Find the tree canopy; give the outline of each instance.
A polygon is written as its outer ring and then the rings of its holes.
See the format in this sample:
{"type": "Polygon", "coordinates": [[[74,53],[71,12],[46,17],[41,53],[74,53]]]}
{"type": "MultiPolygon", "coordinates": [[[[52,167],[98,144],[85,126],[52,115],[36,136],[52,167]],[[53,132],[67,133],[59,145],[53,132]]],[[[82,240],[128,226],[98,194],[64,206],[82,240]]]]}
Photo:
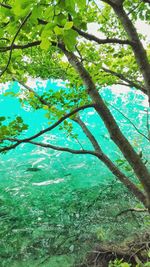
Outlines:
{"type": "MultiPolygon", "coordinates": [[[[11,95],[19,98],[22,103],[27,102],[35,109],[45,109],[49,120],[50,126],[34,135],[23,139],[19,139],[19,135],[22,131],[26,131],[28,127],[19,116],[10,121],[4,117],[0,117],[0,126],[1,152],[5,152],[16,147],[23,142],[77,154],[90,154],[99,158],[120,181],[150,210],[150,177],[148,169],[146,165],[120,129],[107,104],[102,98],[99,92],[101,88],[117,84],[135,88],[135,92],[138,90],[147,95],[150,102],[150,65],[149,61],[150,53],[150,47],[147,39],[145,33],[139,33],[136,26],[139,21],[144,25],[148,25],[150,20],[150,8],[149,1],[136,0],[132,1],[126,0],[104,0],[100,1],[72,0],[41,0],[37,1],[21,0],[8,0],[0,3],[0,15],[1,19],[0,40],[0,63],[1,65],[0,82],[17,81],[20,87],[20,92],[15,92],[12,84],[11,95]],[[131,166],[143,189],[139,189],[122,171],[118,166],[116,166],[102,150],[98,142],[92,133],[81,119],[79,115],[79,111],[90,107],[94,108],[103,121],[109,133],[112,140],[118,147],[122,153],[125,159],[131,166]],[[36,138],[53,129],[63,122],[63,128],[74,138],[72,122],[65,121],[68,117],[79,125],[92,144],[93,150],[82,149],[76,150],[37,142],[36,138]],[[51,78],[65,80],[68,90],[61,88],[58,93],[51,89],[47,92],[40,95],[26,84],[28,77],[47,79],[51,78]],[[90,32],[90,26],[97,29],[95,34],[90,32]],[[24,97],[21,96],[24,91],[24,97]]],[[[149,140],[149,132],[146,138],[149,140]]]]}

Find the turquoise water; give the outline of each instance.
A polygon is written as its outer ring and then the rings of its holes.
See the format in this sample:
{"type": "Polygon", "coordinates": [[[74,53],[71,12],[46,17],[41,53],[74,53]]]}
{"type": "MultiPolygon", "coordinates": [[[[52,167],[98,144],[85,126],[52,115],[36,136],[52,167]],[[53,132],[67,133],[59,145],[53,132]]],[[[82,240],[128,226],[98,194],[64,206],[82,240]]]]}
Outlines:
{"type": "MultiPolygon", "coordinates": [[[[43,177],[47,175],[47,179],[64,179],[63,183],[68,183],[69,181],[70,186],[77,187],[93,186],[99,183],[108,183],[112,176],[102,163],[92,156],[88,155],[74,155],[64,152],[55,151],[48,149],[37,147],[27,144],[22,144],[20,147],[10,152],[6,155],[1,155],[0,179],[4,182],[12,181],[12,185],[15,180],[24,179],[29,181],[35,176],[35,182],[43,181],[43,177]],[[26,171],[27,169],[35,166],[41,170],[35,173],[26,171]],[[90,173],[89,170],[89,164],[90,166],[90,173]]],[[[145,134],[147,134],[146,121],[147,120],[144,103],[146,103],[144,96],[140,94],[134,95],[132,89],[127,93],[118,94],[116,98],[115,95],[110,89],[103,89],[101,94],[106,101],[114,106],[123,113],[136,125],[139,130],[145,134]]],[[[20,115],[29,126],[29,130],[22,137],[29,136],[49,126],[48,121],[44,116],[47,111],[39,110],[34,111],[30,109],[28,105],[22,108],[20,102],[12,97],[3,97],[1,94],[0,103],[0,115],[13,117],[20,115]]],[[[119,151],[109,139],[108,133],[99,117],[95,113],[91,107],[90,109],[80,112],[81,117],[89,128],[94,133],[95,137],[99,140],[103,150],[113,159],[119,159],[120,155],[119,151]]],[[[117,111],[111,107],[111,109],[119,124],[124,133],[135,146],[138,152],[142,148],[145,152],[149,142],[135,131],[134,127],[130,125],[129,121],[125,118],[117,111]]],[[[43,136],[43,140],[55,145],[67,146],[76,149],[80,149],[78,142],[69,138],[57,127],[57,128],[43,136]]],[[[83,147],[89,149],[91,147],[87,139],[76,124],[74,128],[75,133],[80,133],[78,138],[83,147]]],[[[50,87],[58,91],[60,87],[54,82],[48,81],[44,91],[45,91],[50,87]]],[[[41,87],[37,85],[36,91],[40,91],[41,87]]],[[[17,84],[13,84],[16,91],[17,91],[17,84]]],[[[49,185],[51,188],[53,185],[49,185]]]]}
{"type": "MultiPolygon", "coordinates": [[[[98,228],[102,237],[104,231],[112,239],[115,232],[116,223],[113,218],[119,209],[118,203],[127,207],[131,204],[131,196],[120,184],[115,182],[115,177],[109,171],[99,160],[89,155],[73,155],[69,153],[56,151],[27,144],[21,144],[18,148],[0,156],[0,200],[1,204],[0,213],[3,219],[0,224],[1,243],[2,251],[3,266],[12,266],[12,262],[19,257],[24,260],[24,254],[28,260],[35,255],[39,258],[45,257],[48,253],[53,256],[57,254],[77,253],[80,246],[74,239],[66,242],[66,238],[74,233],[74,236],[80,237],[80,229],[85,242],[98,228]],[[63,251],[58,252],[60,248],[56,251],[57,243],[61,244],[63,240],[64,244],[63,251]],[[125,197],[119,201],[119,196],[114,189],[116,187],[125,197]],[[31,168],[37,168],[36,171],[31,171],[31,168]],[[108,225],[111,225],[111,230],[108,231],[108,225]],[[51,246],[51,253],[48,251],[51,246]],[[115,187],[111,186],[115,183],[115,187]]],[[[122,93],[114,91],[110,88],[105,88],[100,92],[105,101],[119,109],[110,108],[122,130],[139,153],[142,149],[144,159],[148,156],[148,140],[141,136],[129,122],[119,111],[129,118],[143,134],[147,135],[146,97],[140,93],[134,94],[132,89],[122,93]]],[[[29,126],[29,130],[22,137],[29,136],[49,126],[48,120],[45,116],[46,111],[40,110],[32,111],[28,105],[21,107],[20,102],[12,97],[0,95],[0,116],[11,116],[9,117],[21,116],[29,126]]],[[[99,141],[103,150],[113,161],[117,161],[121,156],[119,150],[109,139],[108,133],[101,119],[97,116],[92,108],[80,112],[80,116],[99,141]]],[[[67,138],[63,131],[57,128],[41,137],[45,141],[55,145],[66,146],[76,149],[80,149],[80,146],[76,139],[67,138]]],[[[35,89],[39,94],[42,90],[46,91],[50,87],[56,91],[60,89],[60,84],[53,81],[48,81],[44,89],[38,82],[35,89]]],[[[79,134],[78,139],[86,149],[90,149],[91,146],[85,136],[78,127],[74,123],[74,131],[79,134]]],[[[124,221],[119,222],[118,231],[123,227],[127,233],[131,233],[131,228],[139,227],[136,222],[131,221],[129,217],[129,225],[124,221]]],[[[122,168],[128,175],[132,175],[132,171],[126,166],[122,168]]],[[[62,262],[54,265],[54,263],[49,267],[62,266],[62,262]]],[[[15,90],[18,90],[17,84],[13,84],[15,90]]],[[[67,262],[65,267],[70,266],[67,262]]],[[[136,200],[132,200],[136,205],[136,200]]],[[[32,262],[29,266],[34,266],[32,262]]],[[[1,89],[4,93],[5,88],[1,89]]]]}

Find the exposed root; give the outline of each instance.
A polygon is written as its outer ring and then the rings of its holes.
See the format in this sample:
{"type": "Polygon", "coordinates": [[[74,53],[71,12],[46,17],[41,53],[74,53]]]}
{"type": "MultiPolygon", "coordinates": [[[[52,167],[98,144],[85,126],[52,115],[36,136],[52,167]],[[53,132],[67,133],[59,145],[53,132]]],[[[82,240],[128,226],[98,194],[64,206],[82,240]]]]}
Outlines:
{"type": "Polygon", "coordinates": [[[110,261],[114,261],[116,259],[120,259],[131,264],[136,267],[137,263],[146,263],[148,260],[148,252],[150,248],[150,233],[146,233],[145,235],[141,237],[137,237],[131,242],[119,245],[114,244],[110,244],[106,245],[106,244],[97,245],[93,251],[89,252],[84,263],[79,267],[108,267],[110,261]]]}

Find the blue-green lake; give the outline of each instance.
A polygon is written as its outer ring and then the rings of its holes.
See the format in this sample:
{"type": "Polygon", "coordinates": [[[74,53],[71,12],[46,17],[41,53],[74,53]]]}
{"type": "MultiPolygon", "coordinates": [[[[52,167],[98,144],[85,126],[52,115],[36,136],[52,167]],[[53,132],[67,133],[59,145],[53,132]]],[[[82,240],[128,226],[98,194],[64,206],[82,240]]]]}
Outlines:
{"type": "MultiPolygon", "coordinates": [[[[100,239],[106,236],[113,240],[114,236],[118,230],[119,239],[123,238],[121,229],[125,229],[127,235],[138,227],[141,227],[142,223],[132,222],[133,218],[129,218],[128,223],[124,220],[117,222],[113,219],[119,208],[118,203],[122,203],[122,207],[128,207],[132,201],[136,204],[136,200],[132,198],[104,165],[97,159],[90,155],[75,155],[65,152],[55,151],[51,149],[37,147],[30,144],[22,144],[15,149],[0,155],[0,202],[1,206],[0,211],[1,216],[0,229],[1,241],[0,250],[1,266],[36,266],[37,261],[43,259],[49,255],[51,261],[43,263],[39,266],[62,267],[72,266],[72,256],[80,254],[80,245],[84,244],[85,252],[89,245],[86,241],[93,234],[100,239]],[[63,264],[65,255],[70,256],[66,260],[65,266],[63,264]],[[109,194],[114,195],[109,200],[109,194]],[[118,193],[114,190],[118,187],[118,193]],[[59,256],[55,261],[55,255],[59,256]],[[115,228],[119,224],[117,231],[115,228]],[[61,260],[60,255],[64,255],[61,260]]],[[[142,134],[147,135],[147,101],[144,95],[140,93],[134,93],[134,89],[126,90],[119,89],[103,88],[100,93],[109,106],[121,129],[138,152],[142,150],[144,159],[148,157],[148,141],[140,134],[136,131],[127,118],[129,118],[142,134]]],[[[45,116],[46,110],[32,110],[28,105],[22,106],[18,99],[8,96],[3,96],[3,93],[10,90],[11,84],[6,90],[6,86],[1,86],[0,103],[0,116],[6,116],[10,117],[21,116],[25,123],[29,125],[29,130],[24,133],[21,137],[28,137],[41,130],[49,126],[48,120],[45,116]]],[[[115,162],[122,157],[118,149],[109,138],[109,135],[103,123],[93,109],[89,108],[87,110],[80,112],[80,116],[100,143],[104,152],[115,162]]],[[[74,123],[74,130],[78,135],[78,140],[66,136],[65,133],[57,128],[43,135],[41,140],[52,144],[75,149],[81,149],[79,141],[85,149],[92,149],[86,137],[74,123]]],[[[46,82],[44,88],[39,81],[34,88],[39,94],[43,91],[48,91],[49,87],[57,92],[64,83],[50,80],[46,82]]],[[[18,85],[14,83],[13,90],[18,91],[18,85]]],[[[128,174],[132,176],[132,172],[128,170],[128,174]]]]}

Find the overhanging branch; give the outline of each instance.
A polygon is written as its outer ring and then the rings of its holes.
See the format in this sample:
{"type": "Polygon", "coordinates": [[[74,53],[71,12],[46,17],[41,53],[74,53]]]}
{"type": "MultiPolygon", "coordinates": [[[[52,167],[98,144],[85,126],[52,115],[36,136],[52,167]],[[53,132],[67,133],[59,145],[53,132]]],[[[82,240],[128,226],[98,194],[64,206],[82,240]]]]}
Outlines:
{"type": "Polygon", "coordinates": [[[42,41],[38,40],[36,41],[30,42],[26,44],[19,45],[13,44],[12,46],[0,47],[0,53],[10,51],[12,48],[12,50],[21,49],[25,49],[36,46],[39,46],[41,42],[42,41]]]}
{"type": "MultiPolygon", "coordinates": [[[[93,104],[89,104],[79,107],[68,113],[62,117],[56,122],[51,126],[43,130],[42,130],[36,134],[30,137],[23,139],[18,139],[16,144],[10,146],[4,147],[0,149],[0,153],[6,151],[10,150],[15,148],[22,143],[31,141],[32,140],[36,138],[41,136],[47,132],[48,132],[55,128],[65,120],[70,117],[74,115],[76,113],[80,111],[88,108],[95,107],[95,105],[93,104]]],[[[5,138],[1,140],[0,140],[1,142],[6,140],[11,141],[14,139],[12,138],[5,138]]]]}
{"type": "Polygon", "coordinates": [[[141,0],[145,3],[146,3],[150,4],[150,0],[141,0]]]}
{"type": "Polygon", "coordinates": [[[49,107],[50,109],[51,105],[48,105],[50,104],[46,101],[38,94],[32,89],[27,85],[25,84],[21,81],[19,81],[14,78],[13,80],[16,81],[30,92],[34,94],[36,98],[40,101],[40,103],[49,107]]]}
{"type": "Polygon", "coordinates": [[[96,139],[92,133],[85,124],[80,118],[79,115],[76,119],[75,117],[75,122],[77,122],[82,129],[85,134],[91,143],[97,153],[96,157],[102,162],[103,162],[108,169],[123,183],[126,188],[131,192],[144,204],[146,203],[146,199],[145,196],[141,190],[121,171],[120,170],[113,162],[102,150],[99,144],[96,139]]]}
{"type": "Polygon", "coordinates": [[[136,175],[140,181],[143,186],[149,200],[150,176],[149,172],[144,163],[134,149],[128,140],[124,135],[118,125],[115,119],[111,113],[109,109],[98,92],[96,88],[96,86],[92,79],[92,78],[89,73],[85,68],[82,62],[80,62],[78,58],[73,52],[67,51],[64,45],[62,44],[58,44],[58,46],[64,53],[68,59],[70,63],[78,73],[84,84],[87,92],[90,97],[95,104],[95,108],[99,116],[100,116],[109,132],[111,138],[121,151],[126,159],[129,163],[133,169],[136,175]]]}
{"type": "MultiPolygon", "coordinates": [[[[22,143],[28,143],[38,146],[46,148],[50,148],[54,150],[60,151],[67,152],[74,154],[88,154],[95,155],[96,157],[97,153],[96,152],[89,150],[83,150],[85,149],[79,150],[73,149],[65,147],[61,147],[54,145],[52,145],[48,143],[34,142],[35,141],[22,140],[22,143]]],[[[6,140],[10,141],[20,143],[20,139],[14,138],[9,138],[6,140]]]]}
{"type": "Polygon", "coordinates": [[[83,31],[74,26],[71,28],[73,29],[81,36],[88,40],[93,41],[94,41],[99,44],[119,44],[132,45],[132,42],[128,40],[123,40],[116,38],[109,38],[101,39],[93,35],[83,31]]]}
{"type": "Polygon", "coordinates": [[[124,76],[123,74],[119,73],[116,72],[111,70],[104,67],[102,67],[102,70],[105,71],[105,72],[117,77],[123,81],[127,82],[131,87],[134,87],[140,90],[145,94],[146,94],[148,93],[146,89],[142,86],[133,81],[132,81],[124,76]]]}

